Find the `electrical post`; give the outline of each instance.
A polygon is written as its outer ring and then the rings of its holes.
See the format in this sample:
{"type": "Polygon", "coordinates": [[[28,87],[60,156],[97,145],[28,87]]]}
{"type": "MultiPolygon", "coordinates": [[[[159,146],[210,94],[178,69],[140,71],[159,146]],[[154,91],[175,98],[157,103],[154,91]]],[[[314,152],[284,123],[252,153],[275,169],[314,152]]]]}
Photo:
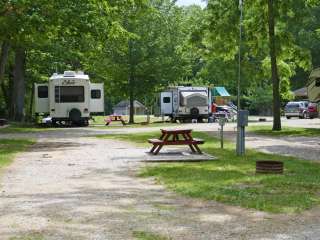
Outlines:
{"type": "Polygon", "coordinates": [[[242,33],[243,13],[243,0],[239,0],[240,17],[239,32],[239,43],[238,64],[238,71],[237,92],[237,137],[236,148],[236,152],[238,156],[244,155],[245,151],[245,136],[244,127],[242,123],[241,125],[242,114],[240,101],[241,91],[240,85],[241,81],[241,58],[242,38],[242,33]]]}
{"type": "Polygon", "coordinates": [[[224,127],[226,120],[226,118],[225,117],[221,117],[219,118],[220,132],[220,137],[221,149],[225,148],[224,147],[224,127]]]}

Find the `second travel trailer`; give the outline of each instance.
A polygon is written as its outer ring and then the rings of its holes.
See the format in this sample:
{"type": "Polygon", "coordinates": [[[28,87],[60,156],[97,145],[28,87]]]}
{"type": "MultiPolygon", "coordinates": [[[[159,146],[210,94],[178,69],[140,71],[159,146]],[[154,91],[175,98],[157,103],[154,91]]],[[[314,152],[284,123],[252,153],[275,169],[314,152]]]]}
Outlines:
{"type": "Polygon", "coordinates": [[[175,87],[172,87],[167,90],[160,93],[159,94],[156,99],[155,114],[157,116],[169,116],[172,121],[180,120],[178,121],[185,121],[195,119],[199,121],[208,118],[211,112],[211,92],[209,88],[205,87],[179,86],[175,87]]]}
{"type": "Polygon", "coordinates": [[[86,126],[89,124],[89,120],[92,113],[99,113],[104,112],[104,87],[103,83],[91,83],[88,75],[87,75],[82,72],[66,71],[62,74],[58,74],[56,73],[51,76],[48,83],[35,84],[35,112],[37,115],[41,114],[48,115],[52,123],[53,124],[86,126]]]}

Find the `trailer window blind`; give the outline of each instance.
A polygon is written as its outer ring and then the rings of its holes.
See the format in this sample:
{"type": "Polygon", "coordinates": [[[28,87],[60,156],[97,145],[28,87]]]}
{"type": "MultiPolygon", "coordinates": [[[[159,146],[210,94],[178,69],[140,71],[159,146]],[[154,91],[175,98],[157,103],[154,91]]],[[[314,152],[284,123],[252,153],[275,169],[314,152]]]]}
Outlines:
{"type": "Polygon", "coordinates": [[[48,98],[48,86],[38,86],[37,91],[38,89],[38,98],[48,98]]]}
{"type": "Polygon", "coordinates": [[[84,102],[84,87],[82,86],[56,86],[55,89],[55,102],[58,103],[67,103],[84,102]]]}
{"type": "Polygon", "coordinates": [[[94,99],[100,99],[101,97],[101,91],[97,89],[93,89],[95,90],[91,90],[91,98],[94,99]]]}

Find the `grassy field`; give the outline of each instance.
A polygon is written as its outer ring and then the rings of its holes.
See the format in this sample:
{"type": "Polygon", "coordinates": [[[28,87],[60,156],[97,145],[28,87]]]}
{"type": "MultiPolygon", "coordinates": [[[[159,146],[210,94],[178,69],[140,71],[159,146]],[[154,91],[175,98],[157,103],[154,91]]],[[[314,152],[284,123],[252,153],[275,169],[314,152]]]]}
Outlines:
{"type": "Polygon", "coordinates": [[[282,127],[282,130],[280,131],[272,131],[272,126],[250,126],[246,129],[251,132],[259,135],[274,136],[304,136],[315,137],[320,136],[320,129],[312,128],[308,128],[288,127],[282,127]]]}
{"type": "Polygon", "coordinates": [[[0,169],[5,166],[6,166],[11,163],[14,158],[15,154],[19,152],[23,151],[30,145],[34,143],[34,141],[30,140],[10,140],[0,139],[0,169]]]}
{"type": "MultiPolygon", "coordinates": [[[[249,149],[245,157],[239,157],[235,155],[234,145],[228,142],[224,150],[220,149],[218,140],[203,133],[194,133],[194,136],[204,138],[207,142],[200,148],[204,151],[218,157],[218,160],[208,162],[196,163],[164,163],[145,167],[140,174],[141,177],[155,177],[159,183],[164,184],[171,190],[183,195],[191,197],[217,201],[238,206],[276,213],[285,213],[300,212],[304,210],[312,208],[320,203],[320,164],[309,161],[303,161],[295,158],[261,153],[249,149]],[[255,174],[255,160],[280,160],[284,161],[285,167],[285,173],[282,175],[269,175],[255,174]]],[[[106,138],[112,138],[134,142],[141,146],[148,146],[145,139],[157,137],[159,132],[149,132],[149,133],[103,136],[106,138]]]]}

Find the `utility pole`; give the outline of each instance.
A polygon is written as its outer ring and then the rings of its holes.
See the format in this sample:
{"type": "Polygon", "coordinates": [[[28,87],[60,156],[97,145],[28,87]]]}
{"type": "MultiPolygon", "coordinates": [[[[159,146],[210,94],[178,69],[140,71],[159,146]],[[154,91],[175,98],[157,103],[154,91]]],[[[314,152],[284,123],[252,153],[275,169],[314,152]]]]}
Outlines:
{"type": "Polygon", "coordinates": [[[238,63],[238,71],[237,92],[237,135],[236,152],[238,156],[240,155],[244,155],[245,151],[244,142],[245,138],[244,131],[244,127],[241,127],[240,121],[241,115],[240,117],[241,111],[241,106],[240,102],[241,90],[240,86],[241,84],[241,58],[242,38],[242,34],[243,14],[243,0],[239,0],[240,17],[239,30],[239,42],[238,63]]]}

